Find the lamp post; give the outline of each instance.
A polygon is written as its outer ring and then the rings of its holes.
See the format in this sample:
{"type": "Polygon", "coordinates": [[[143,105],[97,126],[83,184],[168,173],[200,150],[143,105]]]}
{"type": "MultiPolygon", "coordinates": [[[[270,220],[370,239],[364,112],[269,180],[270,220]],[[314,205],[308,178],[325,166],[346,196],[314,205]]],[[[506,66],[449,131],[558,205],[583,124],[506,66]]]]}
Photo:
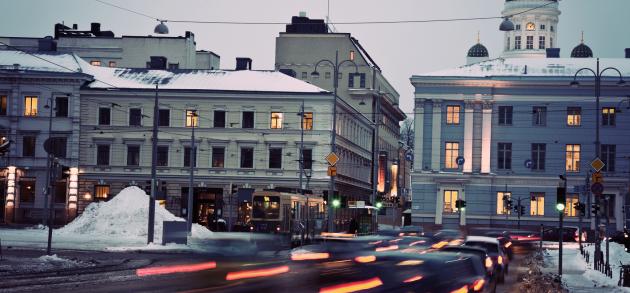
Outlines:
{"type": "MultiPolygon", "coordinates": [[[[336,114],[337,94],[339,79],[339,72],[340,66],[346,63],[352,63],[355,67],[355,73],[358,73],[358,65],[352,60],[347,59],[340,62],[339,59],[339,51],[337,50],[335,54],[335,58],[334,62],[330,60],[326,59],[319,60],[315,65],[314,71],[311,73],[312,77],[317,78],[321,75],[317,71],[317,67],[322,63],[329,63],[333,68],[333,82],[334,92],[332,125],[331,142],[331,153],[335,153],[336,149],[336,114]]],[[[333,220],[334,222],[333,208],[331,204],[328,204],[328,232],[334,232],[334,227],[333,220]]],[[[328,199],[331,203],[334,196],[335,184],[335,176],[330,176],[328,199]]]]}
{"type": "MultiPolygon", "coordinates": [[[[601,150],[600,145],[600,106],[601,84],[601,80],[604,73],[609,70],[616,71],[619,76],[619,80],[616,85],[623,86],[625,82],[622,74],[619,69],[612,67],[607,67],[600,70],[600,62],[598,57],[595,70],[587,67],[582,68],[576,71],[573,80],[570,84],[573,87],[577,87],[581,84],[577,80],[577,76],[583,71],[587,71],[593,74],[595,83],[594,86],[594,91],[596,99],[596,109],[595,111],[596,123],[595,158],[599,158],[601,150]]],[[[595,233],[596,237],[595,250],[595,263],[602,262],[599,258],[599,254],[601,250],[601,247],[599,231],[599,225],[600,221],[599,214],[595,214],[595,233]]],[[[599,205],[600,199],[598,195],[594,194],[593,196],[596,205],[599,205]]],[[[606,265],[608,266],[608,251],[607,253],[606,265]]]]}
{"type": "MultiPolygon", "coordinates": [[[[557,203],[556,208],[558,210],[559,214],[559,264],[558,268],[559,272],[558,273],[561,277],[563,271],[562,267],[563,261],[563,239],[564,235],[563,226],[564,211],[566,207],[565,204],[561,203],[557,203]]],[[[566,194],[567,181],[567,177],[564,175],[559,175],[559,177],[563,182],[563,187],[564,191],[562,191],[566,194]]],[[[561,196],[564,198],[566,204],[566,199],[565,195],[561,196]]]]}
{"type": "MultiPolygon", "coordinates": [[[[54,202],[52,194],[53,189],[52,186],[53,182],[51,176],[51,172],[54,166],[53,159],[53,155],[50,151],[47,154],[47,166],[46,185],[45,208],[43,216],[43,222],[48,225],[47,250],[47,255],[51,255],[52,229],[53,222],[53,218],[54,202]]],[[[50,142],[52,135],[52,120],[54,107],[53,102],[54,102],[52,96],[49,99],[49,105],[47,104],[44,108],[50,108],[49,116],[48,139],[50,142]]]]}
{"type": "MultiPolygon", "coordinates": [[[[149,200],[148,230],[147,237],[147,244],[153,243],[154,239],[154,232],[155,210],[155,201],[157,189],[157,177],[156,173],[157,161],[157,146],[158,134],[159,112],[159,95],[158,97],[159,89],[159,81],[156,81],[155,86],[154,111],[153,116],[152,139],[152,153],[151,176],[151,192],[149,200]]],[[[187,213],[191,213],[188,210],[187,213]]]]}
{"type": "Polygon", "coordinates": [[[194,169],[196,161],[195,136],[195,129],[197,126],[197,115],[196,110],[191,110],[190,116],[191,122],[191,147],[189,157],[189,164],[190,168],[189,181],[188,200],[187,205],[187,229],[189,236],[192,236],[192,215],[193,203],[194,169]]]}

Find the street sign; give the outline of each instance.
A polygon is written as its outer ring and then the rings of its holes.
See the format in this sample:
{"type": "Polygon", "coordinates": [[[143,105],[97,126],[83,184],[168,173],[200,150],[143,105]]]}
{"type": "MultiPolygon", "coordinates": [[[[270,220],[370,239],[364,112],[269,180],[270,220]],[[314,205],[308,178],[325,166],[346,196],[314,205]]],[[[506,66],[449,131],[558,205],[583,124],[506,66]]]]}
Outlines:
{"type": "Polygon", "coordinates": [[[365,208],[365,201],[357,201],[356,204],[357,208],[365,208]]]}
{"type": "Polygon", "coordinates": [[[348,201],[348,208],[355,208],[359,207],[357,205],[357,201],[348,201]]]}
{"type": "Polygon", "coordinates": [[[459,156],[456,158],[456,162],[458,166],[462,166],[464,164],[465,160],[463,156],[459,156]]]}
{"type": "Polygon", "coordinates": [[[333,152],[330,152],[325,158],[325,159],[329,164],[331,166],[335,166],[338,161],[339,161],[339,157],[333,152]]]}
{"type": "Polygon", "coordinates": [[[591,179],[592,183],[603,183],[603,176],[600,171],[593,173],[591,179]]]}
{"type": "Polygon", "coordinates": [[[593,183],[591,186],[591,192],[592,192],[597,195],[601,195],[603,193],[604,189],[604,188],[603,184],[599,183],[593,183]]]}
{"type": "Polygon", "coordinates": [[[333,176],[337,176],[337,170],[335,166],[328,166],[327,175],[333,177],[333,176]]]}
{"type": "Polygon", "coordinates": [[[528,159],[524,161],[524,165],[526,168],[531,169],[531,168],[533,164],[533,162],[529,159],[528,159]]]}
{"type": "Polygon", "coordinates": [[[599,172],[605,165],[605,164],[602,160],[597,157],[591,162],[591,166],[595,171],[599,172]]]}
{"type": "Polygon", "coordinates": [[[413,153],[409,152],[407,152],[405,156],[406,160],[410,162],[413,162],[414,158],[414,157],[413,153]]]}

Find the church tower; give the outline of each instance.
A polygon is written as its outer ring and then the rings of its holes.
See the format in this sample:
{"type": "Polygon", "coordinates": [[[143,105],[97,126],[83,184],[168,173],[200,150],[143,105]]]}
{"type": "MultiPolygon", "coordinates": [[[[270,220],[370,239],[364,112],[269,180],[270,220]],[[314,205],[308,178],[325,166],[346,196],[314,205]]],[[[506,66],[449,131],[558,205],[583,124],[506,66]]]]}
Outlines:
{"type": "Polygon", "coordinates": [[[505,32],[504,41],[504,51],[501,57],[510,58],[544,58],[546,55],[546,48],[554,48],[558,45],[557,35],[559,16],[561,13],[559,9],[558,0],[505,0],[504,10],[502,12],[502,16],[510,19],[514,25],[514,30],[505,32]]]}

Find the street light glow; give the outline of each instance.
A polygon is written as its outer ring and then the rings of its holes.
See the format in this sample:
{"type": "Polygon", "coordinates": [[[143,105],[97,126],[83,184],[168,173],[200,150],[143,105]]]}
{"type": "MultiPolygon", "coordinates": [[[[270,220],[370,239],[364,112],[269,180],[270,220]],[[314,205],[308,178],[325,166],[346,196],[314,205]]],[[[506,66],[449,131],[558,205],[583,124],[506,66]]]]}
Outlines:
{"type": "Polygon", "coordinates": [[[559,203],[556,205],[556,209],[559,211],[563,211],[565,209],[565,205],[561,203],[559,203]]]}
{"type": "Polygon", "coordinates": [[[334,199],[332,202],[333,207],[337,208],[339,207],[341,203],[339,199],[334,199]]]}

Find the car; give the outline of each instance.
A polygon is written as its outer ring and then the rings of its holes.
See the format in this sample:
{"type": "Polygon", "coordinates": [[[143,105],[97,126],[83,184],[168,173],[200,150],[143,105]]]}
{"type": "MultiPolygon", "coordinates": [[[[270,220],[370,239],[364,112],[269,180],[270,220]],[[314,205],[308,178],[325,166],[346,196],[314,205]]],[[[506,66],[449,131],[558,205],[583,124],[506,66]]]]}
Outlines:
{"type": "Polygon", "coordinates": [[[503,283],[506,275],[509,269],[509,262],[508,258],[505,254],[498,239],[492,237],[482,236],[467,236],[464,242],[464,246],[469,246],[481,248],[486,250],[487,254],[491,257],[496,270],[498,274],[497,277],[499,283],[503,283]]]}
{"type": "Polygon", "coordinates": [[[492,228],[475,228],[470,231],[468,235],[485,236],[497,238],[502,246],[504,251],[509,258],[513,260],[514,252],[514,241],[511,237],[509,232],[507,230],[492,228]]]}
{"type": "Polygon", "coordinates": [[[424,236],[424,231],[423,227],[419,226],[403,226],[399,231],[398,237],[399,236],[424,236]]]}
{"type": "MultiPolygon", "coordinates": [[[[563,242],[578,242],[579,228],[576,226],[564,226],[562,236],[563,234],[563,242]]],[[[560,231],[558,227],[549,227],[545,229],[543,235],[543,241],[559,241],[559,234],[560,236],[559,230],[560,231]]],[[[585,240],[585,231],[583,231],[583,240],[585,240]]]]}
{"type": "Polygon", "coordinates": [[[440,251],[457,253],[460,254],[471,254],[477,256],[479,260],[483,262],[483,266],[485,267],[487,276],[488,276],[487,281],[490,286],[492,292],[496,292],[497,280],[497,273],[493,264],[492,258],[488,255],[485,249],[467,246],[445,246],[440,251]]]}
{"type": "Polygon", "coordinates": [[[442,229],[433,234],[434,239],[435,238],[441,241],[449,241],[457,239],[461,239],[463,238],[463,234],[459,230],[453,229],[442,229]]]}

